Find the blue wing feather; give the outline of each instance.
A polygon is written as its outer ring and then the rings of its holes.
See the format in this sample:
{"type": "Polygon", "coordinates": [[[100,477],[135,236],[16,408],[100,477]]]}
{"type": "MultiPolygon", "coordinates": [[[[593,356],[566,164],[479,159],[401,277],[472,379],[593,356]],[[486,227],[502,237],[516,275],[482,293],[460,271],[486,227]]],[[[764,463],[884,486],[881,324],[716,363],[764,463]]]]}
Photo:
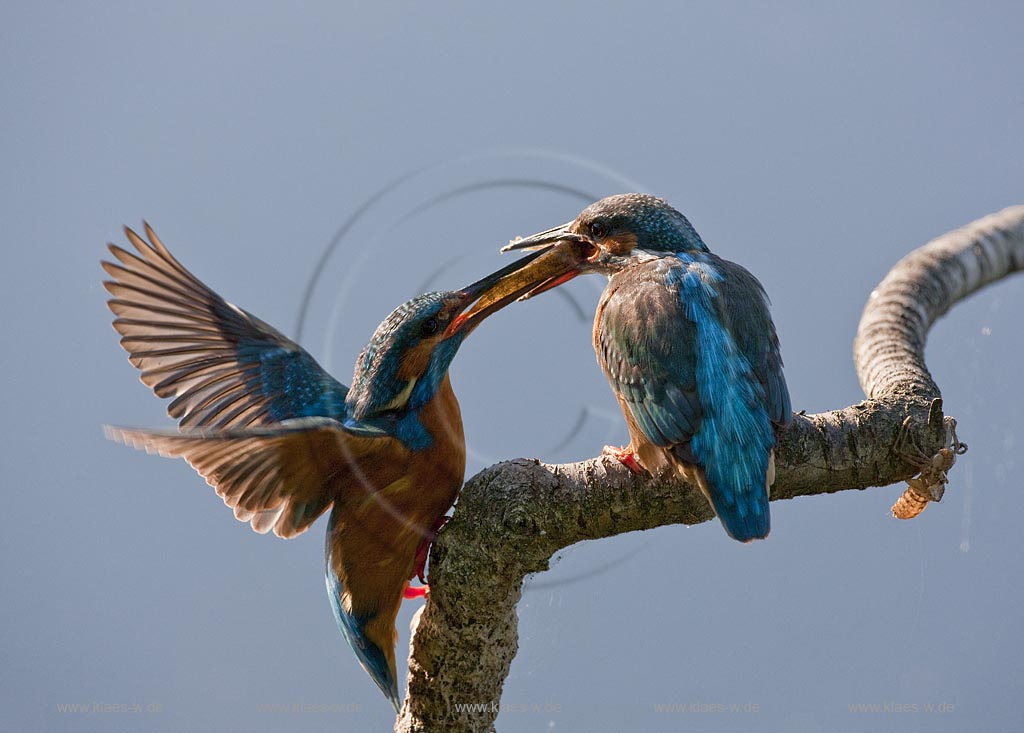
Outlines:
{"type": "Polygon", "coordinates": [[[666,448],[676,444],[688,443],[699,428],[702,412],[696,390],[696,355],[694,351],[696,328],[694,322],[681,316],[678,300],[666,286],[665,279],[671,264],[658,260],[647,264],[634,267],[613,278],[609,286],[615,290],[602,309],[598,326],[599,360],[614,391],[626,404],[633,419],[652,444],[666,448]]]}
{"type": "Polygon", "coordinates": [[[608,287],[614,291],[605,304],[598,326],[599,356],[611,384],[649,442],[702,469],[708,482],[709,498],[730,535],[742,541],[766,535],[770,528],[765,478],[774,441],[771,423],[789,421],[789,397],[782,374],[777,341],[761,285],[744,269],[707,253],[681,254],[634,266],[614,277],[608,287]]]}
{"type": "Polygon", "coordinates": [[[785,425],[791,421],[792,413],[790,398],[784,375],[778,337],[768,307],[768,299],[760,282],[742,266],[707,254],[722,275],[722,281],[717,285],[722,295],[717,300],[717,313],[732,335],[736,345],[750,365],[753,374],[764,390],[763,404],[772,422],[777,425],[785,425]]]}
{"type": "Polygon", "coordinates": [[[147,242],[129,229],[125,231],[137,254],[110,244],[110,251],[118,261],[101,263],[113,280],[103,283],[113,296],[108,305],[117,317],[113,326],[122,335],[121,344],[129,353],[131,362],[142,372],[141,379],[160,397],[174,397],[167,410],[184,427],[239,427],[269,424],[302,417],[327,417],[344,420],[347,388],[328,374],[307,352],[268,324],[224,300],[179,263],[146,225],[147,242]]]}

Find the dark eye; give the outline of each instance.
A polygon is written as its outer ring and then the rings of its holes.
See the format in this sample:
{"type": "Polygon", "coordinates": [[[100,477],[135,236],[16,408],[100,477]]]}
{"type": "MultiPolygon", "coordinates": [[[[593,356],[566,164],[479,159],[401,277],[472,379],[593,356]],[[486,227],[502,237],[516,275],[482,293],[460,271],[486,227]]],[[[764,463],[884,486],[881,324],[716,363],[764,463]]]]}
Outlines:
{"type": "Polygon", "coordinates": [[[419,332],[421,337],[426,338],[435,335],[439,329],[439,323],[436,318],[431,317],[421,324],[419,332]]]}
{"type": "Polygon", "coordinates": [[[595,221],[590,224],[589,229],[591,235],[593,239],[603,239],[608,233],[608,225],[600,221],[595,221]]]}

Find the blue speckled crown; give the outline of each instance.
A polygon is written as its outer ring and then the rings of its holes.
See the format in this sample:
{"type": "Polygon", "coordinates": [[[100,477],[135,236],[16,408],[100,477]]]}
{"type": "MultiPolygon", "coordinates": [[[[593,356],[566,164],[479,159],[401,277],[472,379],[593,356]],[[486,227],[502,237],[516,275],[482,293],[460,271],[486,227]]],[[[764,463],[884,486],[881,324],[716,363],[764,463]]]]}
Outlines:
{"type": "Polygon", "coordinates": [[[674,252],[691,250],[704,251],[708,249],[688,219],[664,200],[649,194],[627,193],[601,199],[585,209],[580,215],[580,221],[606,221],[612,229],[622,225],[636,234],[639,248],[653,251],[674,252]]]}

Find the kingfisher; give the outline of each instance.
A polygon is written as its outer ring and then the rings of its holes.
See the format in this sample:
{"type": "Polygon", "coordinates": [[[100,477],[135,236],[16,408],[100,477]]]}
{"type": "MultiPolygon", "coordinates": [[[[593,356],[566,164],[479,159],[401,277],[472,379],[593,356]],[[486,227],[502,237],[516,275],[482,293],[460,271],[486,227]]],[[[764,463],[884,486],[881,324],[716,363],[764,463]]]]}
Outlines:
{"type": "Polygon", "coordinates": [[[512,240],[502,251],[546,248],[552,245],[588,249],[577,265],[550,277],[528,296],[566,282],[581,273],[596,272],[608,276],[594,319],[593,342],[599,363],[617,399],[629,429],[629,446],[604,449],[635,471],[674,471],[701,490],[730,536],[742,542],[765,538],[770,530],[769,494],[774,478],[775,426],[784,426],[791,420],[791,405],[778,340],[763,286],[747,269],[712,253],[687,218],[664,200],[651,195],[631,193],[606,197],[585,208],[573,221],[529,237],[512,240]]]}
{"type": "Polygon", "coordinates": [[[132,364],[141,371],[141,380],[161,398],[173,398],[167,412],[179,422],[178,430],[156,431],[107,427],[108,437],[167,457],[184,457],[215,489],[238,520],[249,523],[256,532],[291,538],[301,534],[330,508],[326,542],[326,585],[337,624],[365,670],[399,711],[395,656],[395,621],[403,597],[423,596],[425,589],[408,586],[413,576],[423,577],[428,547],[463,482],[466,450],[460,411],[447,371],[462,341],[489,315],[520,296],[537,282],[519,279],[519,271],[529,262],[534,278],[562,271],[570,262],[562,251],[526,257],[460,290],[423,294],[399,306],[380,324],[357,360],[351,388],[334,379],[303,348],[263,321],[223,299],[177,261],[147,224],[144,239],[127,227],[126,235],[136,252],[109,244],[115,262],[103,261],[115,327],[132,364]]]}

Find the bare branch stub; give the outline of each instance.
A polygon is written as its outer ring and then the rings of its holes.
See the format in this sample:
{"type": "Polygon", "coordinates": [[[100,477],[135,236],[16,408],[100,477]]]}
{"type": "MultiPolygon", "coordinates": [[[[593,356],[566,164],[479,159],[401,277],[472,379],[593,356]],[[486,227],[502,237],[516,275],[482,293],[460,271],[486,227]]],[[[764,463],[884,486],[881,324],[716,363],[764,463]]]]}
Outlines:
{"type": "MultiPolygon", "coordinates": [[[[526,575],[544,570],[553,553],[576,542],[674,523],[694,524],[713,518],[697,488],[649,476],[637,476],[611,459],[596,458],[574,464],[549,465],[529,460],[510,461],[485,469],[466,484],[453,518],[439,536],[431,556],[430,595],[412,638],[408,695],[395,731],[493,731],[503,683],[518,647],[516,607],[526,575]]],[[[984,286],[1024,268],[1024,206],[1016,206],[984,218],[926,244],[899,261],[871,295],[863,313],[854,348],[855,364],[867,401],[837,411],[797,416],[779,436],[772,500],[893,484],[911,478],[922,469],[920,456],[910,459],[899,448],[909,439],[926,459],[925,490],[945,471],[943,449],[951,449],[939,391],[924,362],[923,350],[930,326],[954,304],[984,286]]]]}

